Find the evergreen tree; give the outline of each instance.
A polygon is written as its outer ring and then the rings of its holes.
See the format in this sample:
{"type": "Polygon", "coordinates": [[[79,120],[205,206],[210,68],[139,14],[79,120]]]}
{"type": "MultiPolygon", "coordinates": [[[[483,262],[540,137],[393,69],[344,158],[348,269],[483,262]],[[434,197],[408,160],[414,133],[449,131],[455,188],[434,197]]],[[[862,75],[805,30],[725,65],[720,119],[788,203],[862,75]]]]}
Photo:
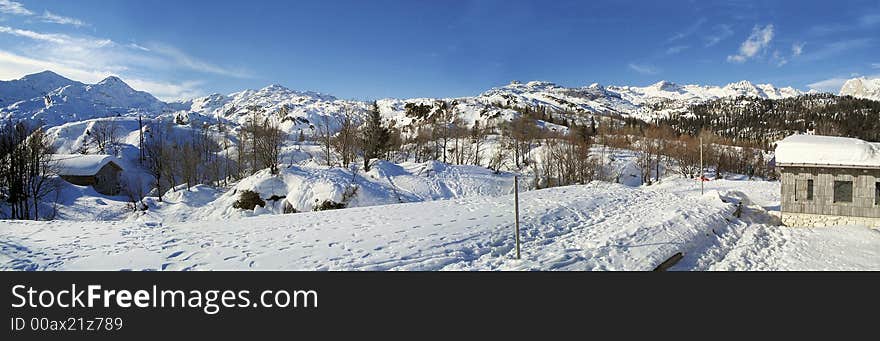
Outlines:
{"type": "Polygon", "coordinates": [[[363,144],[364,170],[369,172],[370,166],[370,160],[381,157],[387,148],[390,140],[390,133],[388,128],[383,125],[377,104],[373,101],[363,132],[362,142],[363,144]]]}

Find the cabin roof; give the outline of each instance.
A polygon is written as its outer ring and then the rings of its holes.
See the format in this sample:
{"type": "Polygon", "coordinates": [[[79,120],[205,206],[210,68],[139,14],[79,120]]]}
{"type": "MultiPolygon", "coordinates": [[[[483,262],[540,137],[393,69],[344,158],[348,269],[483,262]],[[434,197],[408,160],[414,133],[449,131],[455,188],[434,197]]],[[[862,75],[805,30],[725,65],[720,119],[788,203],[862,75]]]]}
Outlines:
{"type": "Polygon", "coordinates": [[[775,153],[776,165],[781,166],[831,167],[854,168],[880,168],[880,143],[873,143],[854,138],[811,135],[792,135],[778,142],[775,153]]]}
{"type": "Polygon", "coordinates": [[[50,164],[59,175],[66,176],[89,176],[97,174],[102,168],[108,164],[113,164],[116,168],[123,169],[114,161],[116,158],[110,155],[59,154],[52,154],[50,164]]]}

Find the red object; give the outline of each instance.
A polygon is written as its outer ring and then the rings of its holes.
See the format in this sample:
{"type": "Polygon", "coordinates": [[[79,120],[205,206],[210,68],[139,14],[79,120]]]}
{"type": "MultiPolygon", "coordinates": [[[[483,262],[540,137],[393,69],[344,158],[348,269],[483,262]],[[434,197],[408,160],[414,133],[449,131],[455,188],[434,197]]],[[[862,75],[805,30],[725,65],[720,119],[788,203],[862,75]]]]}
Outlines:
{"type": "Polygon", "coordinates": [[[700,181],[706,182],[711,180],[705,177],[706,176],[701,176],[700,181]]]}

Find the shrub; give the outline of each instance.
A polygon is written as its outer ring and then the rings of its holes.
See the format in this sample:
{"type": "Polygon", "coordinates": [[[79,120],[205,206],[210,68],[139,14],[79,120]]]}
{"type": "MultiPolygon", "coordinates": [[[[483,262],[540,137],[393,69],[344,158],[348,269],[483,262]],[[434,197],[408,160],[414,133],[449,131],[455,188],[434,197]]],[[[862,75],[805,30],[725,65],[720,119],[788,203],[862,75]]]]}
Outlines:
{"type": "Polygon", "coordinates": [[[265,202],[260,198],[259,193],[249,190],[244,190],[240,195],[239,199],[233,203],[233,207],[239,209],[253,210],[256,206],[265,207],[265,202]]]}
{"type": "Polygon", "coordinates": [[[283,213],[286,214],[294,213],[298,213],[298,212],[293,205],[289,202],[285,200],[283,204],[283,213]]]}
{"type": "Polygon", "coordinates": [[[343,203],[338,203],[331,200],[325,200],[319,204],[315,206],[314,211],[321,211],[338,209],[342,209],[346,207],[347,206],[343,203]]]}

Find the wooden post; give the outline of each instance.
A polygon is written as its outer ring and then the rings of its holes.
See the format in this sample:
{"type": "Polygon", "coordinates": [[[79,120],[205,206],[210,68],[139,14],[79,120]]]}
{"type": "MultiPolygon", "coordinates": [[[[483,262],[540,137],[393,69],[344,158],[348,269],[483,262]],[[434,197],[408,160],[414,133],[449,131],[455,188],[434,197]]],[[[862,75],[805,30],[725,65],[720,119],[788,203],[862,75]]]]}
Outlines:
{"type": "Polygon", "coordinates": [[[704,175],[703,154],[703,145],[702,138],[699,139],[700,151],[700,176],[699,180],[701,185],[701,195],[705,194],[704,193],[704,175]]]}
{"type": "Polygon", "coordinates": [[[515,191],[514,189],[515,199],[515,230],[516,252],[516,259],[520,259],[520,246],[519,211],[518,188],[518,176],[514,176],[514,183],[515,191]]]}

